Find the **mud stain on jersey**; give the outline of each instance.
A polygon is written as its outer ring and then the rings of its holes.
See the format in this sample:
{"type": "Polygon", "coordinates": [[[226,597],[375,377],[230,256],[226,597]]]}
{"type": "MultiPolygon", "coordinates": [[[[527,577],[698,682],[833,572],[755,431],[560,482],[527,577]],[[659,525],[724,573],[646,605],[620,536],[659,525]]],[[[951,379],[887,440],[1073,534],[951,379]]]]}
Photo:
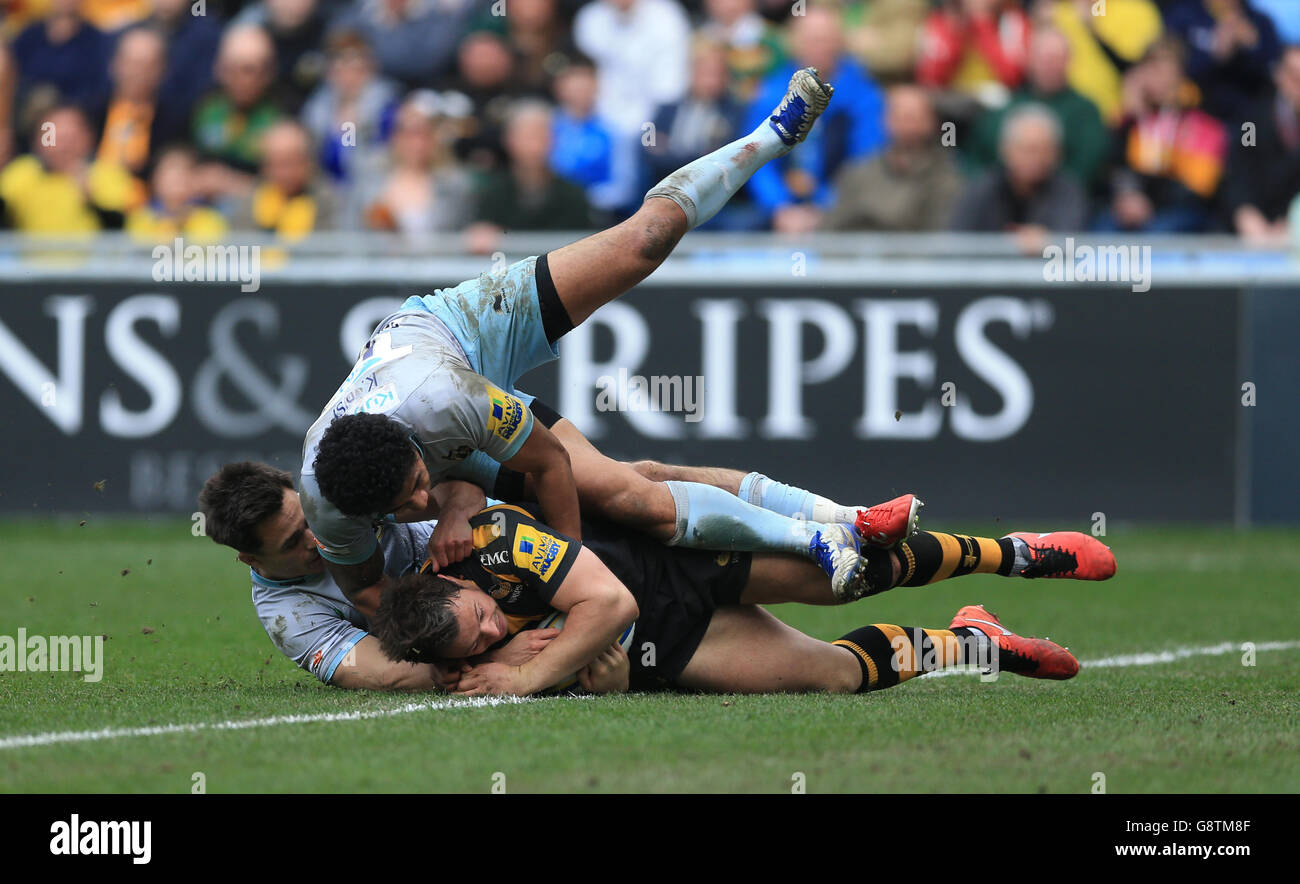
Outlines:
{"type": "Polygon", "coordinates": [[[282,615],[277,615],[270,631],[270,636],[275,645],[283,650],[285,645],[285,634],[287,630],[287,619],[282,615]]]}

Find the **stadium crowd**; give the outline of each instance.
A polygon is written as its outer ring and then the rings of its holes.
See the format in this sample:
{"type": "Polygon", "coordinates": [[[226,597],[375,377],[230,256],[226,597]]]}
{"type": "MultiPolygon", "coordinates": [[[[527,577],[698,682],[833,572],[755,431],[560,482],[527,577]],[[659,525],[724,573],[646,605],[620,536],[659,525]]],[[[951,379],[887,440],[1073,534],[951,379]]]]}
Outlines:
{"type": "Polygon", "coordinates": [[[0,193],[5,228],[33,233],[82,234],[122,228],[141,241],[215,241],[231,231],[260,231],[288,243],[325,230],[392,231],[412,238],[463,230],[474,250],[488,250],[502,231],[588,229],[626,217],[662,175],[758,126],[780,100],[793,69],[813,64],[837,88],[834,102],[803,148],[762,168],[708,228],[728,230],[1016,231],[1232,232],[1258,241],[1284,240],[1300,189],[1300,0],[542,0],[0,0],[0,193]]]}

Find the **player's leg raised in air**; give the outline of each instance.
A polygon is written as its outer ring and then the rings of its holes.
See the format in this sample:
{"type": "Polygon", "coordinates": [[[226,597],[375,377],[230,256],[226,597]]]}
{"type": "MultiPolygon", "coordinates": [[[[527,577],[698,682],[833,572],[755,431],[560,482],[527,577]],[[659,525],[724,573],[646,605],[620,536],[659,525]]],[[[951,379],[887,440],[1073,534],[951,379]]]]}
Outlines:
{"type": "MultiPolygon", "coordinates": [[[[841,593],[862,593],[861,540],[893,544],[915,523],[917,501],[909,496],[872,511],[862,535],[855,528],[859,508],[821,507],[826,515],[847,515],[842,521],[825,521],[783,511],[791,501],[758,488],[746,490],[759,506],[736,496],[737,491],[689,481],[651,481],[631,467],[604,457],[573,426],[552,411],[545,417],[531,397],[513,388],[519,374],[556,356],[556,341],[603,304],[618,297],[658,267],[684,232],[714,214],[760,165],[791,150],[806,135],[832,94],[809,68],[793,75],[788,94],[769,120],[749,135],[681,169],[650,190],[641,211],[620,225],[540,257],[429,296],[412,298],[376,332],[395,361],[414,348],[446,353],[447,369],[437,370],[433,360],[416,356],[394,365],[420,368],[412,381],[377,400],[394,426],[381,428],[369,415],[345,414],[321,428],[319,445],[306,444],[304,478],[314,462],[314,477],[330,502],[346,500],[350,532],[360,534],[359,521],[376,512],[404,513],[413,518],[428,518],[427,486],[448,477],[466,479],[491,492],[502,464],[529,476],[542,511],[559,528],[577,535],[577,508],[642,530],[672,545],[717,549],[782,551],[811,557],[821,563],[841,593]],[[468,372],[450,364],[460,357],[437,335],[421,338],[420,313],[433,314],[460,344],[468,372]],[[400,452],[402,477],[368,463],[379,450],[400,452]],[[426,376],[452,374],[466,391],[423,391],[426,376]]],[[[370,394],[363,361],[327,410],[327,416],[370,394]]],[[[312,524],[327,549],[349,552],[312,524]]],[[[314,496],[309,494],[309,513],[316,512],[314,496]]],[[[370,385],[383,388],[383,375],[370,385]]]]}

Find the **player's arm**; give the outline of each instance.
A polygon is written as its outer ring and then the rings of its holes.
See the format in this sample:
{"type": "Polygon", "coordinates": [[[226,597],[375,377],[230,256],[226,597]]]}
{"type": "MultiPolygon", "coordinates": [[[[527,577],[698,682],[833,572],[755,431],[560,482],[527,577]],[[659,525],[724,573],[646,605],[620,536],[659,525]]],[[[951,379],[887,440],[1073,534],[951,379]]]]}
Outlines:
{"type": "Polygon", "coordinates": [[[383,652],[377,639],[368,634],[358,642],[335,670],[329,683],[342,688],[388,691],[420,691],[455,688],[460,673],[453,668],[443,669],[428,663],[397,662],[389,660],[383,652]]]}
{"type": "Polygon", "coordinates": [[[566,613],[564,629],[532,660],[520,667],[522,680],[528,694],[544,689],[566,675],[589,664],[608,648],[638,616],[639,609],[630,591],[600,560],[591,550],[583,547],[551,602],[551,606],[566,613]]]}
{"type": "Polygon", "coordinates": [[[380,600],[391,582],[384,572],[385,559],[382,547],[376,544],[372,553],[365,561],[354,564],[342,564],[323,557],[327,570],[351,604],[368,617],[372,617],[377,613],[380,600]]]}
{"type": "Polygon", "coordinates": [[[500,464],[531,477],[535,494],[545,521],[557,532],[577,540],[581,539],[578,493],[568,453],[557,437],[539,421],[519,398],[495,386],[481,376],[462,371],[460,385],[467,393],[446,403],[445,422],[455,434],[462,436],[475,448],[500,464]]]}
{"type": "Polygon", "coordinates": [[[514,456],[502,462],[504,466],[531,476],[534,490],[544,521],[559,533],[576,540],[581,540],[580,512],[576,483],[567,451],[557,437],[540,422],[534,422],[531,433],[514,456]]]}
{"type": "Polygon", "coordinates": [[[518,666],[490,663],[477,665],[461,675],[459,692],[469,694],[533,694],[554,683],[565,675],[586,666],[600,656],[638,616],[639,609],[630,591],[591,551],[574,542],[561,555],[573,561],[555,565],[567,568],[567,573],[556,575],[559,584],[549,604],[567,614],[564,629],[530,660],[518,666]]]}
{"type": "Polygon", "coordinates": [[[483,489],[472,483],[451,479],[433,486],[431,494],[438,521],[428,543],[428,551],[432,564],[432,569],[435,573],[449,564],[463,560],[473,552],[472,535],[469,519],[484,508],[487,499],[483,489]]]}

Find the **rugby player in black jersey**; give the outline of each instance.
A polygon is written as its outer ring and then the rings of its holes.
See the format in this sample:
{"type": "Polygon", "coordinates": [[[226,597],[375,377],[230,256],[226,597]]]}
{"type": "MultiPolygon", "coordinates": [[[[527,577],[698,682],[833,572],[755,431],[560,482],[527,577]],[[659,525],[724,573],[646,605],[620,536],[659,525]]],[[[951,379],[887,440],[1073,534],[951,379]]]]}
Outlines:
{"type": "MultiPolygon", "coordinates": [[[[760,605],[788,602],[822,605],[839,604],[822,569],[798,556],[668,548],[648,537],[610,523],[584,521],[582,542],[555,532],[522,506],[497,504],[472,517],[473,554],[436,574],[428,568],[399,580],[384,596],[370,629],[392,660],[459,661],[458,693],[526,695],[544,690],[584,666],[607,669],[611,659],[626,657],[631,688],[732,692],[869,691],[893,686],[927,671],[971,663],[1037,678],[1068,679],[1077,673],[1078,663],[1068,650],[1048,640],[1017,636],[982,606],[962,607],[947,628],[918,628],[888,624],[867,625],[831,642],[811,638],[779,620],[760,605]],[[515,664],[481,658],[554,610],[566,613],[565,628],[534,644],[535,656],[515,664]],[[614,640],[635,620],[631,654],[623,654],[614,640]]],[[[1077,570],[1074,554],[1052,545],[1052,535],[1017,534],[1035,551],[1026,560],[1011,535],[998,539],[917,531],[895,548],[869,551],[875,591],[979,573],[1029,577],[1066,577],[1077,570]]],[[[1109,550],[1097,543],[1103,566],[1115,570],[1109,550]]]]}

